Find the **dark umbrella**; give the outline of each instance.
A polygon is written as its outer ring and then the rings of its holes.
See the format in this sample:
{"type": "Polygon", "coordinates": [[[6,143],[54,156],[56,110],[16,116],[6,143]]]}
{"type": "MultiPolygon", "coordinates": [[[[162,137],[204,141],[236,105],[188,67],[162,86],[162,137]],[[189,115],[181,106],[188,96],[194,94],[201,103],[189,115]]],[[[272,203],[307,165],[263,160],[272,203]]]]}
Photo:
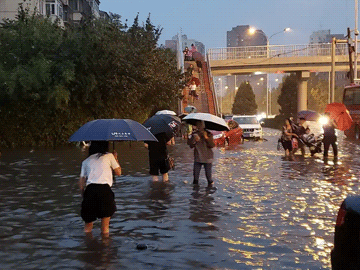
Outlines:
{"type": "Polygon", "coordinates": [[[221,118],[211,114],[207,113],[192,113],[183,118],[183,120],[187,123],[192,125],[196,125],[197,121],[204,121],[206,129],[220,131],[229,131],[229,128],[225,120],[221,118]]]}
{"type": "Polygon", "coordinates": [[[353,121],[345,105],[341,103],[334,103],[336,102],[328,104],[327,105],[324,111],[329,113],[331,119],[335,120],[338,129],[344,131],[349,129],[352,125],[353,121]]]}
{"type": "Polygon", "coordinates": [[[150,132],[154,135],[161,133],[166,133],[166,138],[171,139],[180,129],[181,121],[179,117],[173,115],[165,114],[158,114],[160,115],[155,115],[146,120],[143,124],[150,132]]]}
{"type": "Polygon", "coordinates": [[[318,112],[310,110],[303,110],[299,112],[298,113],[297,115],[298,119],[303,118],[307,121],[317,121],[320,117],[321,116],[318,112]]]}
{"type": "Polygon", "coordinates": [[[157,141],[153,134],[147,130],[144,126],[137,122],[133,120],[129,119],[99,119],[88,122],[81,127],[71,136],[69,140],[70,142],[81,141],[157,141]]]}
{"type": "Polygon", "coordinates": [[[197,87],[198,86],[201,84],[201,83],[199,79],[200,78],[194,77],[192,77],[190,81],[190,84],[194,81],[197,87]]]}

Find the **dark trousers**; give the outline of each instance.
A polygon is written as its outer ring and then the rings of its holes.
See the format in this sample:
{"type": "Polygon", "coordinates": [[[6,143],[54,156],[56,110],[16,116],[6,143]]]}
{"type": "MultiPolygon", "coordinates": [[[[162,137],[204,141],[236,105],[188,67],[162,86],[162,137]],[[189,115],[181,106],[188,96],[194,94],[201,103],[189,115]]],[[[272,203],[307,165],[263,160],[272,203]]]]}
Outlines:
{"type": "Polygon", "coordinates": [[[328,156],[328,152],[330,145],[331,145],[333,149],[334,157],[337,157],[338,153],[338,151],[336,141],[336,137],[324,137],[323,141],[324,147],[324,157],[326,157],[328,156]]]}
{"type": "Polygon", "coordinates": [[[204,163],[194,162],[193,172],[194,180],[193,184],[198,184],[201,168],[203,165],[205,169],[206,180],[207,178],[208,184],[209,184],[213,183],[212,178],[212,163],[204,163]]]}

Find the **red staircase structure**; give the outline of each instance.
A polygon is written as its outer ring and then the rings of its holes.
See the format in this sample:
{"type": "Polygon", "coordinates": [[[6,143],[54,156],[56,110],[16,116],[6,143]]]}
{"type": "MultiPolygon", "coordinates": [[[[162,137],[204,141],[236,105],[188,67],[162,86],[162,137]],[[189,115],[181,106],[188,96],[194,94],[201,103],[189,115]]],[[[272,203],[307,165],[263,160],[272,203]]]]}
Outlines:
{"type": "Polygon", "coordinates": [[[202,63],[203,70],[202,68],[203,76],[203,78],[205,91],[207,96],[208,106],[209,113],[216,115],[217,115],[215,103],[215,98],[214,100],[215,93],[212,92],[210,85],[212,82],[209,77],[208,66],[206,62],[204,60],[202,63]]]}
{"type": "MultiPolygon", "coordinates": [[[[196,68],[195,69],[193,76],[200,80],[200,85],[197,89],[198,98],[193,100],[189,94],[189,87],[185,87],[183,90],[182,109],[182,113],[184,113],[186,106],[191,105],[197,108],[197,112],[201,112],[213,114],[218,115],[216,104],[215,95],[213,92],[211,85],[212,81],[209,75],[209,69],[206,61],[202,61],[202,67],[200,71],[196,68]]],[[[194,67],[196,67],[196,61],[187,61],[185,65],[193,64],[194,67]]]]}

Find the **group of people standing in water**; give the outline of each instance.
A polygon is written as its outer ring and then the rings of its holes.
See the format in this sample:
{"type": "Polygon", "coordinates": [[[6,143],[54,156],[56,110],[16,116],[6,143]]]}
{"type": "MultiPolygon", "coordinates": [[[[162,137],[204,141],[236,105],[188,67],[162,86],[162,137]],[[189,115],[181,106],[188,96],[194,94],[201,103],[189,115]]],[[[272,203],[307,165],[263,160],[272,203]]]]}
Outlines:
{"type": "MultiPolygon", "coordinates": [[[[79,186],[83,199],[81,206],[81,216],[85,223],[84,232],[91,233],[94,221],[101,218],[101,234],[106,237],[109,233],[109,227],[110,219],[116,210],[115,197],[111,188],[113,184],[113,173],[119,177],[121,174],[121,167],[118,161],[116,151],[109,153],[109,141],[91,141],[89,148],[89,155],[82,163],[79,182],[79,186]]],[[[201,167],[204,166],[208,186],[211,187],[213,183],[212,177],[213,147],[215,146],[212,133],[205,129],[205,125],[203,121],[197,121],[192,133],[187,137],[187,143],[194,151],[193,178],[193,184],[198,187],[201,167]]],[[[168,182],[168,172],[170,169],[167,146],[175,143],[173,137],[169,138],[165,133],[155,135],[158,141],[146,141],[145,146],[149,151],[149,159],[150,171],[153,181],[158,181],[158,175],[161,174],[163,182],[168,182]]]]}
{"type": "MultiPolygon", "coordinates": [[[[316,137],[311,133],[310,128],[306,126],[306,122],[305,118],[299,118],[299,123],[294,123],[293,118],[286,118],[284,124],[280,141],[285,151],[285,157],[292,157],[296,152],[299,148],[301,151],[301,155],[304,156],[306,146],[311,146],[310,141],[310,136],[316,142],[316,137]]],[[[331,144],[332,147],[334,158],[337,158],[338,153],[337,142],[337,138],[335,130],[337,126],[336,122],[330,118],[328,113],[324,113],[327,118],[327,122],[322,126],[323,130],[323,137],[320,141],[322,142],[324,148],[323,153],[324,159],[328,158],[328,153],[331,144]]],[[[321,151],[311,151],[311,157],[316,153],[321,151]]]]}
{"type": "MultiPolygon", "coordinates": [[[[108,235],[110,219],[116,210],[115,197],[111,187],[113,183],[113,174],[117,175],[121,175],[121,167],[118,161],[116,152],[109,153],[109,141],[92,141],[89,147],[89,156],[82,163],[79,183],[79,187],[83,197],[81,208],[81,216],[85,223],[84,231],[89,234],[92,230],[94,221],[101,218],[101,231],[103,235],[108,235]]],[[[205,129],[205,123],[202,121],[197,121],[193,128],[192,132],[187,138],[187,143],[191,149],[194,149],[193,178],[193,183],[195,186],[199,185],[199,177],[202,166],[204,168],[208,186],[211,187],[213,183],[212,174],[212,165],[214,156],[213,149],[215,145],[212,133],[205,129]]],[[[150,171],[153,181],[157,181],[160,173],[164,182],[168,181],[168,172],[170,168],[167,145],[174,144],[174,137],[169,138],[165,133],[156,134],[157,142],[145,142],[145,146],[149,151],[149,159],[150,171]]],[[[282,135],[280,140],[285,152],[285,157],[291,157],[299,148],[304,156],[307,139],[310,137],[310,129],[306,126],[306,122],[304,118],[299,118],[299,123],[295,124],[291,118],[285,120],[282,135]]],[[[329,121],[323,125],[324,136],[322,140],[324,147],[324,158],[327,158],[330,145],[332,146],[335,159],[338,153],[336,139],[337,141],[335,130],[337,126],[335,121],[329,118],[329,121]]]]}

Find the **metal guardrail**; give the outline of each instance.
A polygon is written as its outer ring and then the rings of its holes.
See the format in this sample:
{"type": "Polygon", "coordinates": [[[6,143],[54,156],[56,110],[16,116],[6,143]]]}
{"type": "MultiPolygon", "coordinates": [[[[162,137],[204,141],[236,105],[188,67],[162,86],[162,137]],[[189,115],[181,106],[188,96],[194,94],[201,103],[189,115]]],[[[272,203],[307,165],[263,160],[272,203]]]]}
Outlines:
{"type": "Polygon", "coordinates": [[[213,80],[213,77],[211,73],[211,68],[209,59],[209,55],[208,54],[206,55],[207,61],[206,61],[208,76],[210,89],[212,93],[215,110],[215,113],[218,117],[220,113],[220,112],[218,100],[217,96],[215,92],[215,88],[213,80]]]}
{"type": "MultiPolygon", "coordinates": [[[[293,45],[280,45],[258,46],[229,47],[227,48],[216,48],[208,49],[207,54],[209,60],[224,60],[239,59],[262,58],[289,57],[295,57],[318,56],[331,56],[331,43],[326,43],[322,44],[293,45]]],[[[348,55],[348,44],[336,44],[336,55],[348,55]]]]}

